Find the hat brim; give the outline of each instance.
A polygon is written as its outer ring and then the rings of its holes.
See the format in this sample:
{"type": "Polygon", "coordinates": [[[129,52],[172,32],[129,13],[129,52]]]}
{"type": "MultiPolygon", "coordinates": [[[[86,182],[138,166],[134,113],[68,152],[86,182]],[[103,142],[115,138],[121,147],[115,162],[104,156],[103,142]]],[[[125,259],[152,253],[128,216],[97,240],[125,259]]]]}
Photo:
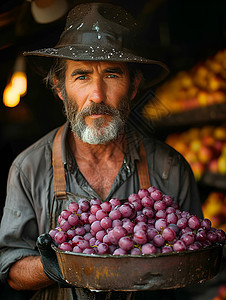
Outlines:
{"type": "Polygon", "coordinates": [[[47,48],[23,52],[24,56],[28,56],[37,57],[37,59],[33,59],[33,63],[39,74],[46,75],[53,61],[49,59],[60,58],[68,59],[78,61],[108,61],[115,62],[134,63],[139,64],[139,67],[143,73],[144,79],[144,88],[147,88],[157,84],[160,82],[168,75],[169,71],[168,67],[163,63],[157,60],[153,60],[141,57],[136,55],[132,53],[127,49],[118,50],[114,49],[108,49],[97,46],[84,47],[76,45],[77,46],[68,46],[56,48],[47,48]],[[43,58],[49,58],[47,63],[47,60],[43,58]],[[42,61],[39,59],[42,58],[42,61]]]}

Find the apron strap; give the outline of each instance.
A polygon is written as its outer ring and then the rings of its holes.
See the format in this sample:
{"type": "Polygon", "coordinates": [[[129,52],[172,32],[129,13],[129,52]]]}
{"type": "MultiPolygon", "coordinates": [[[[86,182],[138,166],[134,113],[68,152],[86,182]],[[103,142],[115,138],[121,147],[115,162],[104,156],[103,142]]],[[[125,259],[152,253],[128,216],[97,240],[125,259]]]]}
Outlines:
{"type": "Polygon", "coordinates": [[[146,155],[145,149],[143,143],[141,139],[140,140],[140,149],[139,153],[140,155],[140,159],[141,160],[137,161],[137,167],[139,180],[140,184],[140,188],[143,189],[148,189],[151,185],[150,180],[148,167],[146,155]]]}
{"type": "MultiPolygon", "coordinates": [[[[55,196],[58,198],[65,198],[66,194],[66,187],[65,172],[63,163],[62,159],[61,144],[61,139],[64,126],[65,125],[62,125],[57,132],[57,133],[54,139],[53,146],[52,164],[53,166],[53,185],[55,196]]],[[[139,180],[141,189],[147,189],[151,186],[150,181],[148,168],[145,149],[142,141],[140,139],[140,155],[141,159],[137,162],[137,167],[139,180]]]]}
{"type": "Polygon", "coordinates": [[[54,139],[53,146],[52,155],[53,175],[53,187],[55,195],[58,198],[65,198],[66,194],[66,185],[65,172],[63,163],[62,158],[61,143],[61,139],[64,126],[65,125],[62,125],[57,132],[57,133],[54,139]]]}

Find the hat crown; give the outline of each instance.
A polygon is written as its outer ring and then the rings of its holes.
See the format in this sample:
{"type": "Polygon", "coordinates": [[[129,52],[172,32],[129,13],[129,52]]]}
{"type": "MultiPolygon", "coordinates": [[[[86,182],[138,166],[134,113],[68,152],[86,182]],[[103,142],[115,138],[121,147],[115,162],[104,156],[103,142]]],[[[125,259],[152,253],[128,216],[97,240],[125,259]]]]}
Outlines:
{"type": "Polygon", "coordinates": [[[64,30],[56,47],[62,47],[72,45],[89,45],[104,44],[106,48],[114,47],[118,49],[127,48],[133,48],[135,33],[137,25],[134,18],[126,11],[122,8],[108,3],[88,3],[79,5],[72,9],[69,13],[66,21],[66,25],[64,30]]]}

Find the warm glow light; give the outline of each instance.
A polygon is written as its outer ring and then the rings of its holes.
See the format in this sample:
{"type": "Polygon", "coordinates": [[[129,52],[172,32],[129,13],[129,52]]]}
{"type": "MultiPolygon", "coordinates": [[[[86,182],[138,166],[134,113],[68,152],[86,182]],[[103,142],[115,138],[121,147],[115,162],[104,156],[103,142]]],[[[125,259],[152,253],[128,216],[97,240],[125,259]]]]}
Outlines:
{"type": "Polygon", "coordinates": [[[25,73],[23,72],[15,72],[12,77],[11,81],[12,83],[13,89],[17,89],[15,90],[22,96],[24,96],[26,94],[27,90],[27,77],[25,73]]]}
{"type": "Polygon", "coordinates": [[[14,107],[18,105],[20,101],[20,94],[15,88],[15,87],[10,84],[8,84],[5,89],[3,95],[3,102],[5,106],[10,107],[14,107]]]}

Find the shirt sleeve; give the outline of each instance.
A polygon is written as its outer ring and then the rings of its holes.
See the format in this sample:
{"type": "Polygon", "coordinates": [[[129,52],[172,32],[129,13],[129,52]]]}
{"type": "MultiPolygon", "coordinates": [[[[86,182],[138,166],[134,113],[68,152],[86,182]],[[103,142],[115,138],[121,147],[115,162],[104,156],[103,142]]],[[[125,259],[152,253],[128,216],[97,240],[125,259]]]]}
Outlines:
{"type": "Polygon", "coordinates": [[[3,281],[6,279],[11,265],[22,258],[28,256],[37,256],[39,253],[35,246],[38,233],[38,228],[32,203],[30,187],[28,181],[19,167],[19,166],[14,163],[10,169],[7,187],[7,196],[5,204],[4,211],[0,227],[0,280],[3,281]]]}

